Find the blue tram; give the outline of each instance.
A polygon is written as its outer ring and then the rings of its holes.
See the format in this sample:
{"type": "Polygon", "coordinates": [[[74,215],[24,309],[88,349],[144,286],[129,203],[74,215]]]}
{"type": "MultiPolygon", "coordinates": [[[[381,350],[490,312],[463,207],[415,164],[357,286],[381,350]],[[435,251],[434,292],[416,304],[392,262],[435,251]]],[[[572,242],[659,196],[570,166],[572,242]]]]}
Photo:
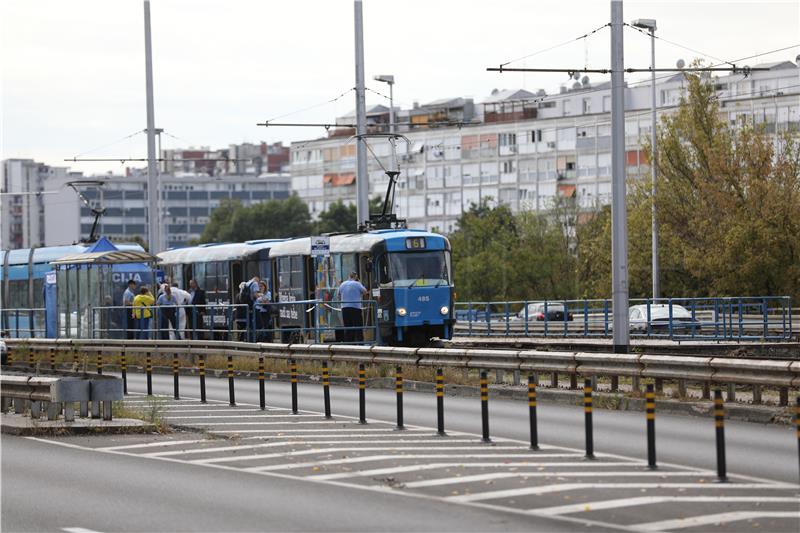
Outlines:
{"type": "Polygon", "coordinates": [[[328,257],[311,257],[311,238],[293,239],[273,245],[269,254],[274,270],[274,297],[280,304],[278,322],[285,341],[296,339],[298,333],[325,327],[330,332],[341,324],[341,317],[335,304],[315,313],[301,312],[284,303],[296,301],[334,301],[338,298],[336,290],[352,271],[357,273],[376,305],[364,311],[365,339],[380,344],[423,346],[430,344],[433,339],[451,339],[454,321],[450,245],[444,236],[426,231],[399,229],[378,229],[354,233],[330,235],[328,257]],[[318,324],[308,323],[316,317],[318,324]]]}

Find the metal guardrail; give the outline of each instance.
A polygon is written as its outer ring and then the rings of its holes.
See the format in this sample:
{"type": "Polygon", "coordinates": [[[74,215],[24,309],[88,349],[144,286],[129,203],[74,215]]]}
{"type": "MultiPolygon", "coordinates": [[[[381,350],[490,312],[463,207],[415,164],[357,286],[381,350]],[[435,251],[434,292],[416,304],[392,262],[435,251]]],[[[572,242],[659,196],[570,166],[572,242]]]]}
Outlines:
{"type": "Polygon", "coordinates": [[[13,400],[15,412],[22,414],[30,408],[31,418],[39,418],[42,410],[46,411],[48,420],[56,420],[63,409],[65,421],[71,422],[75,419],[74,403],[80,403],[81,416],[87,416],[90,403],[92,408],[92,417],[99,418],[101,407],[103,420],[112,420],[112,402],[123,398],[123,382],[118,378],[107,376],[84,375],[76,376],[51,376],[33,375],[15,371],[5,368],[0,376],[0,402],[4,413],[9,409],[13,400]]]}
{"type": "Polygon", "coordinates": [[[46,321],[45,317],[46,311],[44,308],[15,308],[13,309],[0,309],[0,331],[3,331],[16,338],[40,338],[46,336],[46,321]]]}
{"type": "Polygon", "coordinates": [[[252,343],[228,341],[151,341],[43,339],[7,340],[11,352],[31,351],[48,351],[117,357],[123,354],[159,354],[171,357],[202,355],[238,356],[256,358],[262,357],[283,360],[303,360],[343,362],[366,364],[386,364],[476,369],[496,369],[528,372],[568,374],[574,376],[626,376],[637,378],[669,379],[690,381],[789,387],[800,387],[800,361],[782,360],[746,359],[723,357],[694,357],[638,354],[618,354],[524,350],[457,349],[447,348],[414,348],[349,345],[252,343]]]}
{"type": "MultiPolygon", "coordinates": [[[[728,298],[691,298],[631,299],[629,305],[636,308],[636,316],[631,317],[630,333],[633,338],[659,338],[679,340],[742,341],[752,340],[765,341],[782,341],[791,339],[800,327],[797,313],[792,310],[790,297],[732,297],[728,298]]],[[[460,336],[570,337],[609,337],[613,333],[611,300],[578,300],[497,301],[491,302],[457,302],[455,306],[456,324],[455,333],[460,336]]]]}

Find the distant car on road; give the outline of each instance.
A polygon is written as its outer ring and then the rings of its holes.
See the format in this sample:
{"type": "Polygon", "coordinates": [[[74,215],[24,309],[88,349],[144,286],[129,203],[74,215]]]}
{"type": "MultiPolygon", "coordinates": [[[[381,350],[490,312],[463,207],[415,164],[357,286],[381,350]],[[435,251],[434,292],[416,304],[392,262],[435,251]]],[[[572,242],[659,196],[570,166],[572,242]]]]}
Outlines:
{"type": "MultiPolygon", "coordinates": [[[[573,321],[573,314],[568,312],[563,303],[553,302],[547,302],[546,307],[544,302],[533,302],[527,304],[527,321],[545,321],[545,316],[547,321],[564,321],[566,313],[566,321],[573,321]],[[546,315],[545,314],[545,306],[546,308],[546,315]]],[[[525,310],[525,306],[513,317],[516,320],[520,320],[524,321],[526,319],[525,310]]]]}
{"type": "MultiPolygon", "coordinates": [[[[649,304],[649,321],[650,331],[668,331],[670,326],[670,304],[649,304]]],[[[629,307],[629,327],[631,332],[648,332],[648,304],[640,304],[629,307]]],[[[672,304],[672,330],[684,332],[697,327],[689,311],[681,305],[672,304]]]]}

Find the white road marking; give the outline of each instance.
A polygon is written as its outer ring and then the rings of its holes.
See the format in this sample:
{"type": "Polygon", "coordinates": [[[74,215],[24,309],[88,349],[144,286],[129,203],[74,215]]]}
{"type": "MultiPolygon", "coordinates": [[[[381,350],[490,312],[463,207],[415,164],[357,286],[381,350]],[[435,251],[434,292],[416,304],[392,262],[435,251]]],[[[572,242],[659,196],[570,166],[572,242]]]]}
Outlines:
{"type": "Polygon", "coordinates": [[[534,509],[539,514],[556,515],[618,508],[663,503],[734,503],[738,502],[767,503],[800,503],[799,499],[795,497],[718,496],[646,496],[611,500],[593,501],[576,504],[534,509]]]}
{"type": "MultiPolygon", "coordinates": [[[[193,463],[204,464],[227,462],[235,462],[249,460],[269,459],[292,456],[326,454],[347,452],[378,451],[391,451],[402,452],[407,450],[434,451],[432,450],[453,451],[463,451],[480,449],[479,447],[473,446],[450,446],[442,447],[418,446],[400,447],[392,445],[393,446],[351,447],[327,448],[317,448],[306,450],[273,453],[267,454],[258,454],[242,456],[231,456],[201,459],[192,461],[193,463]]],[[[508,446],[506,447],[494,447],[495,450],[529,450],[520,446],[508,446]]],[[[526,454],[518,454],[514,455],[506,454],[501,455],[515,457],[531,457],[530,453],[526,454]]],[[[391,457],[404,458],[405,454],[391,455],[391,457]]],[[[449,454],[441,456],[451,456],[449,454]]]]}
{"type": "Polygon", "coordinates": [[[195,444],[208,442],[208,439],[202,439],[198,440],[178,440],[155,442],[134,444],[130,445],[125,445],[106,447],[95,448],[101,451],[113,451],[145,448],[160,447],[195,444]]]}
{"type": "MultiPolygon", "coordinates": [[[[192,420],[197,419],[240,419],[244,418],[249,419],[257,418],[261,419],[266,418],[288,418],[293,419],[301,417],[315,417],[319,418],[319,415],[309,414],[290,414],[264,414],[242,415],[210,415],[188,416],[180,416],[182,415],[171,416],[171,414],[161,416],[162,419],[192,420]]],[[[212,423],[210,424],[203,424],[206,425],[213,425],[217,423],[212,423]]]]}
{"type": "MultiPolygon", "coordinates": [[[[447,455],[439,454],[420,454],[416,455],[381,455],[357,457],[312,462],[244,468],[245,471],[262,472],[321,466],[347,464],[369,462],[385,460],[450,459],[510,459],[524,457],[518,454],[451,454],[447,455]]],[[[536,462],[532,461],[524,464],[536,465],[536,462]]],[[[494,463],[494,466],[504,465],[507,463],[494,463]]],[[[563,455],[566,457],[576,457],[573,455],[563,455]]],[[[549,463],[540,463],[544,465],[549,463]]]]}
{"type": "Polygon", "coordinates": [[[558,484],[483,492],[475,494],[452,496],[447,499],[458,502],[468,502],[493,499],[510,498],[528,495],[542,494],[577,490],[582,489],[664,489],[676,488],[693,489],[735,489],[792,489],[797,487],[789,484],[779,484],[768,485],[745,483],[619,483],[575,483],[573,484],[558,484]]]}
{"type": "MultiPolygon", "coordinates": [[[[303,478],[322,481],[391,474],[448,468],[520,468],[531,467],[542,468],[549,467],[568,468],[572,467],[585,469],[588,465],[583,462],[543,462],[509,462],[493,463],[489,462],[477,463],[454,462],[448,463],[434,463],[383,468],[368,470],[306,476],[303,478]]],[[[630,466],[631,463],[623,462],[596,462],[591,464],[591,467],[613,467],[630,466]]],[[[558,456],[569,457],[574,457],[568,454],[542,454],[537,457],[554,457],[558,456]]]]}
{"type": "Polygon", "coordinates": [[[68,527],[66,528],[62,528],[63,531],[70,533],[101,533],[99,531],[78,527],[68,527]]]}
{"type": "Polygon", "coordinates": [[[248,425],[287,425],[309,424],[332,425],[351,425],[355,422],[335,420],[318,420],[312,421],[307,420],[303,421],[289,422],[284,421],[260,422],[219,422],[199,423],[193,424],[196,426],[215,426],[248,425]]]}
{"type": "MultiPolygon", "coordinates": [[[[202,412],[205,410],[216,412],[258,412],[265,413],[278,411],[279,412],[286,412],[291,410],[289,409],[283,409],[271,408],[263,410],[258,408],[241,408],[218,405],[220,406],[211,406],[201,405],[199,409],[169,409],[169,414],[178,413],[193,413],[202,412]],[[218,409],[208,409],[208,407],[218,407],[218,409]]],[[[184,408],[188,406],[180,406],[184,408]]]]}
{"type": "Polygon", "coordinates": [[[632,526],[632,528],[640,531],[663,531],[714,524],[719,524],[752,519],[781,518],[796,518],[800,519],[800,512],[760,511],[733,511],[730,512],[677,519],[637,524],[632,526]]]}
{"type": "MultiPolygon", "coordinates": [[[[328,428],[324,429],[312,428],[264,429],[224,430],[214,430],[214,434],[236,434],[251,433],[284,434],[309,433],[330,433],[332,437],[336,432],[362,432],[366,435],[372,432],[391,432],[397,435],[397,431],[393,428],[363,428],[353,427],[351,428],[328,428]]],[[[413,430],[428,433],[433,433],[428,430],[413,430]]]]}
{"type": "Polygon", "coordinates": [[[409,482],[404,484],[406,488],[418,488],[487,481],[498,479],[538,477],[676,477],[699,476],[693,472],[669,472],[646,470],[648,471],[613,471],[591,472],[499,472],[456,477],[451,477],[409,482]]]}
{"type": "MultiPolygon", "coordinates": [[[[211,448],[198,448],[190,450],[180,450],[157,452],[145,454],[147,456],[157,457],[172,456],[203,453],[213,453],[275,447],[279,447],[303,445],[338,444],[385,444],[385,441],[363,440],[347,441],[337,440],[306,442],[301,440],[287,440],[289,441],[276,442],[248,445],[239,445],[211,448]]],[[[406,443],[422,444],[429,443],[441,443],[441,440],[424,439],[403,440],[397,444],[406,443]]],[[[448,440],[447,443],[473,443],[476,441],[464,439],[465,440],[448,440]]],[[[408,449],[401,446],[396,446],[393,448],[408,449]]],[[[422,449],[431,449],[431,447],[427,447],[422,449]]],[[[391,449],[389,448],[379,448],[382,449],[391,449]]]]}

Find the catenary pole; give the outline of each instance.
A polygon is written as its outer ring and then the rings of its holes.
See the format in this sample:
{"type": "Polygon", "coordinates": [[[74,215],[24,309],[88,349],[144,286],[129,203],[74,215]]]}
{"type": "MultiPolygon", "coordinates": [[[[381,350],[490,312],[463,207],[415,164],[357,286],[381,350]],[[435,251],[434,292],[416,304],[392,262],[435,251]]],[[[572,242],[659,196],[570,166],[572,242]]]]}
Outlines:
{"type": "Polygon", "coordinates": [[[146,72],[147,141],[148,161],[147,179],[148,199],[148,235],[149,253],[154,254],[162,251],[161,242],[161,225],[159,207],[159,197],[158,176],[156,158],[154,115],[153,84],[150,14],[150,0],[144,0],[145,50],[146,72]]]}
{"type": "MultiPolygon", "coordinates": [[[[356,103],[356,135],[363,136],[366,132],[365,90],[364,65],[363,23],[362,0],[354,0],[355,24],[355,39],[356,103]]],[[[360,136],[357,141],[357,174],[356,178],[357,200],[356,206],[357,210],[358,225],[362,224],[369,219],[369,203],[368,198],[369,190],[366,153],[366,140],[360,136]]]]}
{"type": "Polygon", "coordinates": [[[650,160],[652,182],[651,186],[652,208],[651,217],[652,245],[652,296],[654,301],[660,297],[660,279],[659,246],[657,212],[656,202],[657,180],[657,122],[656,109],[657,103],[656,99],[655,46],[655,32],[656,30],[655,25],[650,28],[651,46],[651,66],[653,70],[651,76],[651,162],[650,160]]]}
{"type": "Polygon", "coordinates": [[[613,344],[616,353],[627,353],[629,343],[628,296],[627,239],[625,163],[624,98],[625,94],[624,79],[623,32],[623,0],[611,0],[611,82],[612,156],[612,294],[613,316],[613,344]]]}

